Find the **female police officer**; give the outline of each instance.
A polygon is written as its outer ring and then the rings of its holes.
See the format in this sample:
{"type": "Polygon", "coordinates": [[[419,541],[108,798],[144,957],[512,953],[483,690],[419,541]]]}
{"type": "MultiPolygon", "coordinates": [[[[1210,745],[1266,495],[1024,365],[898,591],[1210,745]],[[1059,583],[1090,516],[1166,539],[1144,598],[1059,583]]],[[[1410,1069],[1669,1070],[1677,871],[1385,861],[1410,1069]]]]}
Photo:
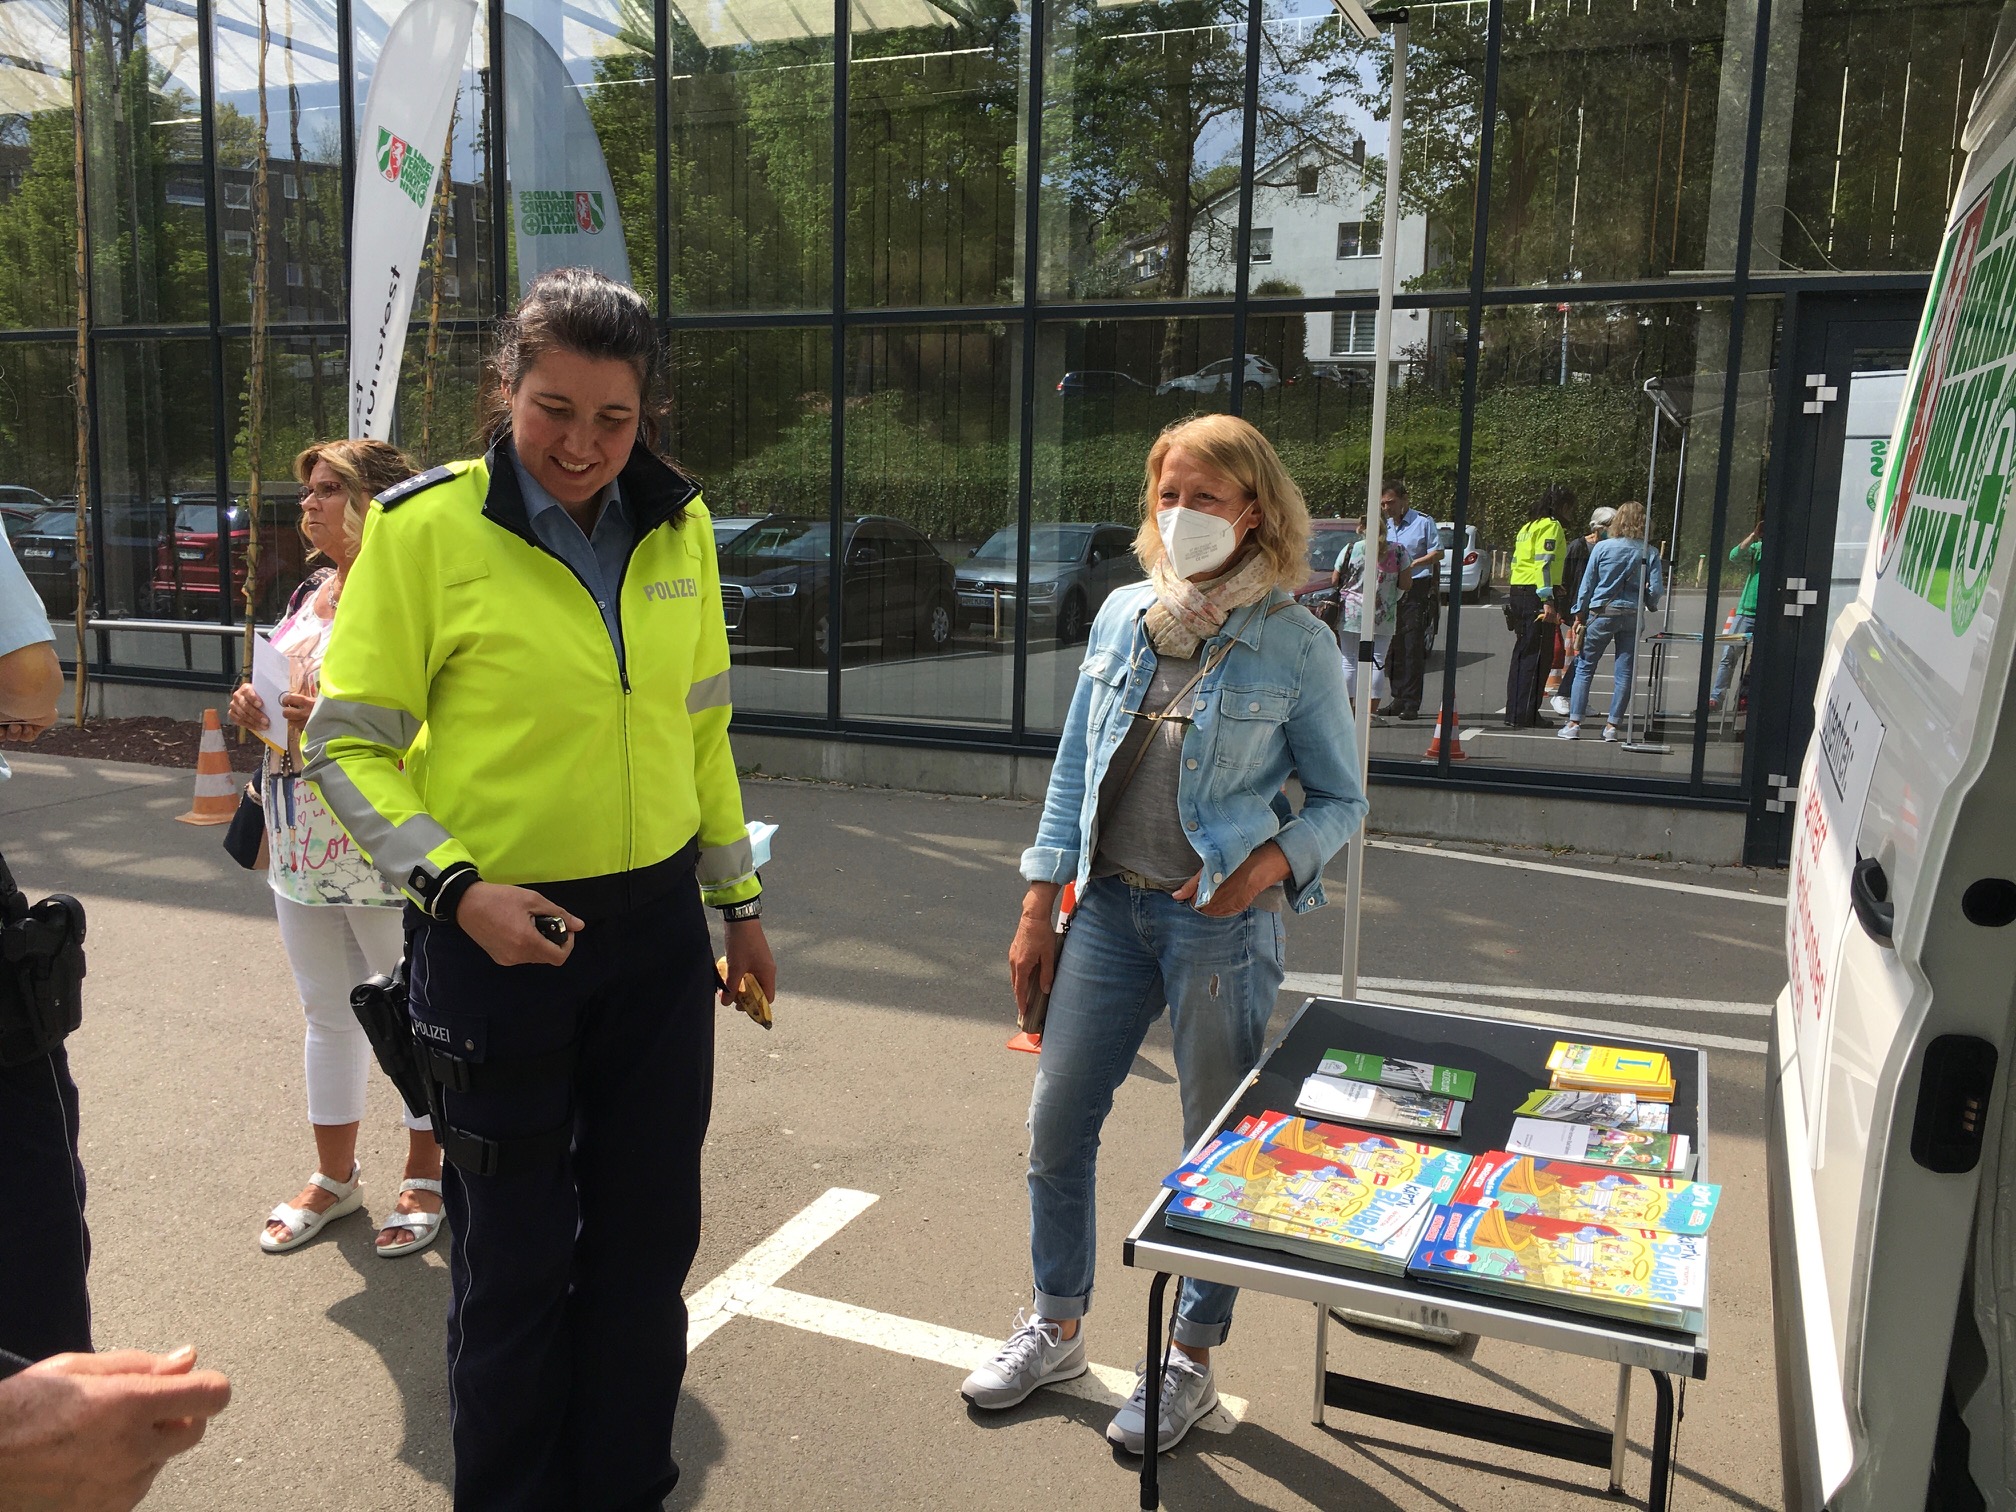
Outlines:
{"type": "Polygon", "coordinates": [[[486,415],[487,456],[431,470],[379,496],[339,614],[307,733],[308,775],[373,864],[408,897],[410,1012],[438,1083],[453,1250],[448,1330],[449,1402],[457,1510],[657,1509],[677,1479],[669,1444],[685,1359],[686,1312],[680,1294],[700,1233],[700,1151],[712,1100],[714,962],[702,902],[724,911],[730,977],[775,989],[727,729],[729,661],[711,528],[694,483],[654,455],[650,398],[658,351],[649,309],[631,289],[584,269],[542,275],[501,330],[486,415]]]}

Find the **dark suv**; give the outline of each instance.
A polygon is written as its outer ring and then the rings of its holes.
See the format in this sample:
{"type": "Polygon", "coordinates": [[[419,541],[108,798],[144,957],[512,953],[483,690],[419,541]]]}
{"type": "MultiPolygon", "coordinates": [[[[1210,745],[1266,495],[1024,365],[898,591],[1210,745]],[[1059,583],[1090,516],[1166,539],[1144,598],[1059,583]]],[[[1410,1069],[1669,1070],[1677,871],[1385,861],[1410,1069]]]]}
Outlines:
{"type": "MultiPolygon", "coordinates": [[[[724,612],[731,644],[787,651],[803,665],[825,664],[831,618],[831,533],[827,519],[778,515],[762,518],[720,549],[720,566],[724,612]]],[[[950,646],[956,614],[952,565],[915,528],[892,518],[869,516],[842,522],[845,644],[869,644],[911,652],[936,652],[950,646]]]]}

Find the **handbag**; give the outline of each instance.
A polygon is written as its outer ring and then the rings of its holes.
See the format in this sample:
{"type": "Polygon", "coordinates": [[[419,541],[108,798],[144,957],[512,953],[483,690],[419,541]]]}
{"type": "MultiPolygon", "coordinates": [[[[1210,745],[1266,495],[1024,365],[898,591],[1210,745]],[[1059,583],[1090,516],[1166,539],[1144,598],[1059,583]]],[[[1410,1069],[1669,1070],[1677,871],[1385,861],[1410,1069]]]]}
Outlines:
{"type": "Polygon", "coordinates": [[[263,769],[254,774],[241,792],[239,804],[224,833],[223,848],[230,857],[247,870],[262,870],[267,864],[267,828],[263,797],[263,769]]]}

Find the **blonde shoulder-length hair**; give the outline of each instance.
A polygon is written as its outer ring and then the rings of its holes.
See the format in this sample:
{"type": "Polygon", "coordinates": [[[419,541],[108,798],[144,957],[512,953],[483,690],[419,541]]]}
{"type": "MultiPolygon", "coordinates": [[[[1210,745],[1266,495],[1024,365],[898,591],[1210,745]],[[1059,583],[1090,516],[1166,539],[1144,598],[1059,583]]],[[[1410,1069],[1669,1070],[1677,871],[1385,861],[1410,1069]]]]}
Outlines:
{"type": "Polygon", "coordinates": [[[1201,466],[1236,483],[1255,503],[1259,517],[1250,539],[1272,567],[1274,585],[1291,592],[1307,581],[1310,519],[1304,494],[1286,471],[1273,447],[1259,430],[1241,418],[1223,414],[1201,414],[1172,423],[1160,433],[1147,455],[1140,527],[1133,546],[1138,559],[1149,572],[1166,557],[1156,519],[1159,476],[1164,458],[1172,448],[1181,446],[1201,466]]]}
{"type": "Polygon", "coordinates": [[[1608,527],[1608,534],[1613,537],[1627,537],[1644,539],[1647,520],[1644,503],[1637,501],[1627,501],[1617,506],[1616,511],[1608,527]]]}
{"type": "Polygon", "coordinates": [[[344,485],[347,497],[343,529],[353,549],[361,538],[362,524],[375,496],[416,473],[417,469],[403,452],[389,443],[374,439],[341,439],[311,444],[298,454],[294,461],[295,477],[305,488],[318,462],[328,465],[344,485]]]}

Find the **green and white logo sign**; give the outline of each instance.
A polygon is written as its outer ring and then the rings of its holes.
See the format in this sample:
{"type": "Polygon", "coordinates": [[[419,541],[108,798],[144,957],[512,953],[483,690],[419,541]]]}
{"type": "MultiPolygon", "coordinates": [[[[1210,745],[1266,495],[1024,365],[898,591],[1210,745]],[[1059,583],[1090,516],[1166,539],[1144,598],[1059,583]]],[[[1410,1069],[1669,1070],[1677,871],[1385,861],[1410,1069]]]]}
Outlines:
{"type": "Polygon", "coordinates": [[[378,131],[377,162],[380,175],[395,185],[412,200],[415,205],[424,207],[433,181],[434,166],[407,141],[381,126],[378,131]]]}
{"type": "Polygon", "coordinates": [[[599,235],[606,226],[605,196],[598,190],[551,190],[529,189],[517,192],[521,235],[527,236],[599,235]]]}
{"type": "Polygon", "coordinates": [[[1949,684],[1963,688],[1972,657],[1977,618],[1991,585],[2007,577],[2001,549],[2012,477],[2016,477],[2016,159],[2005,159],[1985,190],[1950,225],[1908,387],[1898,455],[1883,481],[1873,610],[1949,684]]]}

